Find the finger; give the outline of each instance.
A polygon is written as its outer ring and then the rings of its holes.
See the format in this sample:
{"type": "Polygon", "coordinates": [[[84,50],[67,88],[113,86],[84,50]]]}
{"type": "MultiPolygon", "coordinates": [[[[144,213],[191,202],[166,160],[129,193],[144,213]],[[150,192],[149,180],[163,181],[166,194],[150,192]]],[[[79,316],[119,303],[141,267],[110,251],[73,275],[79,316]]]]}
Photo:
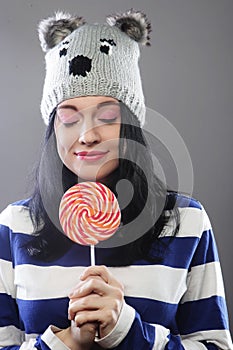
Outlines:
{"type": "Polygon", "coordinates": [[[69,319],[74,319],[75,315],[80,312],[88,311],[105,310],[111,310],[115,312],[115,313],[119,313],[122,307],[124,299],[123,294],[121,291],[113,289],[111,294],[109,294],[106,296],[100,296],[96,294],[91,294],[85,297],[73,299],[70,300],[68,311],[69,317],[69,319]]]}
{"type": "Polygon", "coordinates": [[[69,299],[70,298],[74,297],[76,292],[87,280],[92,278],[93,279],[97,279],[101,280],[103,279],[99,276],[92,276],[88,277],[85,281],[80,281],[73,289],[68,295],[69,299]]]}
{"type": "Polygon", "coordinates": [[[106,283],[115,286],[124,290],[124,287],[122,283],[116,279],[107,267],[103,265],[99,266],[91,266],[85,269],[83,273],[80,277],[81,280],[83,281],[87,279],[88,277],[93,276],[98,276],[102,278],[106,283]]]}
{"type": "Polygon", "coordinates": [[[85,311],[85,312],[77,314],[75,316],[73,321],[77,327],[81,327],[85,325],[86,323],[91,324],[98,324],[99,322],[99,316],[100,316],[98,312],[94,311],[90,311],[90,312],[85,311]]]}
{"type": "Polygon", "coordinates": [[[109,271],[106,267],[107,266],[102,265],[100,266],[90,266],[86,268],[80,277],[81,280],[85,280],[86,279],[90,276],[98,276],[102,278],[106,283],[109,283],[110,276],[110,272],[109,271]]]}
{"type": "Polygon", "coordinates": [[[87,323],[98,323],[99,326],[98,329],[100,336],[102,337],[110,333],[113,328],[114,328],[119,316],[119,314],[114,312],[113,310],[96,310],[98,311],[94,311],[79,313],[75,315],[74,321],[77,326],[77,327],[81,327],[87,323]]]}
{"type": "Polygon", "coordinates": [[[83,349],[85,348],[86,350],[87,346],[87,345],[91,345],[94,341],[96,334],[98,330],[98,324],[96,323],[87,323],[80,327],[77,327],[74,321],[72,321],[71,324],[71,333],[74,339],[78,339],[78,341],[81,347],[83,344],[83,349]]]}
{"type": "Polygon", "coordinates": [[[112,287],[107,284],[102,280],[93,278],[91,278],[80,284],[77,286],[76,286],[72,293],[69,296],[70,299],[74,299],[83,297],[87,296],[91,294],[97,294],[101,296],[102,296],[108,293],[108,291],[110,291],[112,287]]]}
{"type": "Polygon", "coordinates": [[[105,296],[111,296],[115,298],[123,299],[124,295],[124,292],[121,287],[118,287],[107,284],[101,280],[97,279],[90,279],[80,285],[74,290],[72,295],[70,295],[70,299],[82,298],[91,294],[97,294],[102,297],[105,296]]]}
{"type": "Polygon", "coordinates": [[[75,314],[79,312],[86,311],[96,310],[104,307],[102,300],[101,302],[101,297],[96,294],[93,294],[91,295],[83,298],[77,299],[78,298],[70,300],[68,310],[68,315],[70,320],[73,320],[75,316],[75,314]]]}

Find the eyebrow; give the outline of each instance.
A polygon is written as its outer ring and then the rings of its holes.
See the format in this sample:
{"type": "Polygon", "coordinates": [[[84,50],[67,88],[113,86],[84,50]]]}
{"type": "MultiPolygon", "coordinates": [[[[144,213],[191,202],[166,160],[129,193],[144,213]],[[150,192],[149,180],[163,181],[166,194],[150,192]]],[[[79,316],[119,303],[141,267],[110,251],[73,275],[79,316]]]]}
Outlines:
{"type": "Polygon", "coordinates": [[[119,102],[111,101],[102,101],[104,102],[99,102],[101,103],[97,104],[97,109],[98,109],[104,105],[119,105],[119,102]]]}
{"type": "MultiPolygon", "coordinates": [[[[105,101],[101,102],[96,105],[97,109],[101,108],[102,106],[109,105],[119,105],[119,102],[111,101],[105,101]]],[[[61,105],[57,107],[58,111],[60,109],[71,109],[75,111],[78,111],[78,109],[75,105],[69,104],[63,104],[65,105],[61,105]]]]}
{"type": "Polygon", "coordinates": [[[58,110],[63,109],[73,109],[74,111],[78,111],[78,109],[73,105],[65,104],[67,105],[61,105],[57,107],[58,110]]]}

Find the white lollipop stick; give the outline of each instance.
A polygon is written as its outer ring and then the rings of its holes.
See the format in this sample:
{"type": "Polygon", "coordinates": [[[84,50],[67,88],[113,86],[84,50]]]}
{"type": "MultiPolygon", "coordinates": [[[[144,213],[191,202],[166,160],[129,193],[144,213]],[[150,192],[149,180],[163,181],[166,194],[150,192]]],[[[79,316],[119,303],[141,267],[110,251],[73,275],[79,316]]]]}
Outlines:
{"type": "Polygon", "coordinates": [[[90,245],[90,250],[91,262],[91,266],[95,266],[95,246],[94,245],[90,245]]]}

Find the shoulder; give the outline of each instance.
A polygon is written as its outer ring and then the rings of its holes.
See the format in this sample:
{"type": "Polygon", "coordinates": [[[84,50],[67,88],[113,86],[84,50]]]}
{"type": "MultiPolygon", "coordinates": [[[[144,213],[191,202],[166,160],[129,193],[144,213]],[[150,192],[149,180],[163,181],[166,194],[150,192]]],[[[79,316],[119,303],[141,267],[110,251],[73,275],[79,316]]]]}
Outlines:
{"type": "Polygon", "coordinates": [[[29,207],[29,203],[30,199],[25,199],[13,203],[7,206],[0,214],[0,225],[3,226],[7,227],[13,232],[28,233],[32,233],[33,231],[33,225],[30,216],[29,207]]]}
{"type": "MultiPolygon", "coordinates": [[[[175,212],[178,212],[179,218],[179,231],[177,236],[184,236],[182,237],[192,236],[201,237],[202,233],[207,230],[211,229],[211,224],[205,209],[200,201],[190,196],[172,192],[169,192],[168,194],[166,210],[171,213],[170,222],[174,220],[175,212]]],[[[169,229],[170,224],[167,228],[169,229]]]]}
{"type": "Polygon", "coordinates": [[[166,210],[172,209],[174,206],[178,208],[197,208],[195,209],[203,210],[203,207],[199,200],[196,199],[190,196],[175,192],[168,192],[166,210]]]}

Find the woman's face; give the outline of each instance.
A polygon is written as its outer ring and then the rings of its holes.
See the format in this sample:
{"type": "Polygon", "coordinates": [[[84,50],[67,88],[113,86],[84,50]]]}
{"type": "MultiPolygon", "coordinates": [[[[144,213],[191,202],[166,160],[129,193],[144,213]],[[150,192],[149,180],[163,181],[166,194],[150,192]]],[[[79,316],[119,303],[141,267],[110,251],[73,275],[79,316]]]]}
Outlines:
{"type": "Polygon", "coordinates": [[[86,96],[65,100],[58,105],[57,110],[54,127],[55,131],[58,153],[63,163],[74,173],[81,179],[89,181],[103,181],[119,166],[119,141],[121,117],[119,101],[111,97],[101,96],[86,96]]]}

